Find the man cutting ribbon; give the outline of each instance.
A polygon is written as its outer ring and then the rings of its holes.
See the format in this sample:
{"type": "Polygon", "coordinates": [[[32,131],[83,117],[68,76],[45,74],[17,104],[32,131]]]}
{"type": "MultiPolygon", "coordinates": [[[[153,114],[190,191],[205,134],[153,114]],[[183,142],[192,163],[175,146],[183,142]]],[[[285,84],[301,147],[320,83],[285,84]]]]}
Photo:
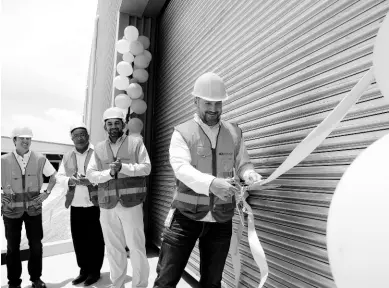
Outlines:
{"type": "Polygon", "coordinates": [[[200,259],[200,287],[221,287],[222,274],[230,246],[232,231],[232,220],[236,206],[235,193],[239,192],[238,188],[233,185],[231,178],[235,176],[249,184],[261,181],[261,177],[254,169],[253,165],[250,161],[244,142],[241,129],[236,125],[220,120],[223,101],[227,99],[226,89],[223,80],[214,73],[205,73],[196,80],[192,94],[197,111],[192,119],[175,127],[170,146],[170,162],[177,178],[177,189],[173,199],[172,208],[167,218],[157,271],[158,275],[153,287],[175,287],[180,279],[196,241],[199,239],[200,259]]]}

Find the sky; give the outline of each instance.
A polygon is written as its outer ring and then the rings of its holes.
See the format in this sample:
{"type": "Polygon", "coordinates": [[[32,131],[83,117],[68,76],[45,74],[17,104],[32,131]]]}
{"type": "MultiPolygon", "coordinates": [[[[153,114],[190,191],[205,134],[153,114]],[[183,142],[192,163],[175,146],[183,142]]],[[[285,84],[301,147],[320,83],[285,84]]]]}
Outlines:
{"type": "Polygon", "coordinates": [[[32,128],[35,140],[41,140],[62,143],[72,143],[69,134],[69,128],[72,123],[81,122],[84,106],[89,62],[97,4],[97,0],[2,0],[1,75],[1,136],[9,136],[14,126],[28,126],[32,128]]]}

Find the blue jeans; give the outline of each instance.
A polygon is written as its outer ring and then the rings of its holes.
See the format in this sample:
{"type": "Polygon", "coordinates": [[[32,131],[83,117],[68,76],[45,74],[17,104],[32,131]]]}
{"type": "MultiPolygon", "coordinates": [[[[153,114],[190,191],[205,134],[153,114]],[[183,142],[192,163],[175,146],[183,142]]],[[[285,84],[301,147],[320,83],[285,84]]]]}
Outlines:
{"type": "Polygon", "coordinates": [[[195,221],[188,218],[176,210],[170,227],[165,229],[157,267],[157,277],[154,284],[154,288],[171,288],[176,286],[181,277],[197,239],[199,239],[200,261],[200,283],[201,287],[221,287],[222,275],[229,250],[232,231],[232,220],[222,223],[195,221]]]}

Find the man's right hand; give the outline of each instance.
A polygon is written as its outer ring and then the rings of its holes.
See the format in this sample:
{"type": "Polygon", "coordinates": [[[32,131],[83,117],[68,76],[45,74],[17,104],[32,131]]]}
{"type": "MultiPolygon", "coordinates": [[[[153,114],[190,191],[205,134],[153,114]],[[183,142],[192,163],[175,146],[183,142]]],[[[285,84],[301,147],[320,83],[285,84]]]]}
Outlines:
{"type": "Polygon", "coordinates": [[[4,193],[1,193],[1,203],[3,204],[7,204],[11,203],[12,199],[12,196],[8,194],[4,193]]]}
{"type": "Polygon", "coordinates": [[[80,184],[80,180],[73,175],[73,176],[70,177],[68,183],[69,188],[71,186],[81,185],[80,184]]]}
{"type": "Polygon", "coordinates": [[[224,201],[227,201],[228,198],[234,195],[235,195],[235,193],[239,192],[238,188],[230,184],[230,183],[227,179],[219,178],[215,178],[212,182],[210,186],[210,192],[212,193],[219,198],[224,201]]]}

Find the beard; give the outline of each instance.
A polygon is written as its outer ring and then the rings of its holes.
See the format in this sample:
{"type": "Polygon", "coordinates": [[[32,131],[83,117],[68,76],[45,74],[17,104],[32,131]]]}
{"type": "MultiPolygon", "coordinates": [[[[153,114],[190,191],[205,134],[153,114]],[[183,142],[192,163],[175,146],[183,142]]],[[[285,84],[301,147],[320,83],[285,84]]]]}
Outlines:
{"type": "Polygon", "coordinates": [[[114,129],[110,129],[108,132],[109,136],[113,138],[118,138],[122,136],[123,135],[123,131],[122,131],[117,128],[113,128],[114,129]]]}
{"type": "Polygon", "coordinates": [[[202,120],[203,120],[204,123],[210,126],[213,126],[219,123],[220,119],[221,113],[215,112],[217,113],[213,113],[205,112],[202,120]]]}

